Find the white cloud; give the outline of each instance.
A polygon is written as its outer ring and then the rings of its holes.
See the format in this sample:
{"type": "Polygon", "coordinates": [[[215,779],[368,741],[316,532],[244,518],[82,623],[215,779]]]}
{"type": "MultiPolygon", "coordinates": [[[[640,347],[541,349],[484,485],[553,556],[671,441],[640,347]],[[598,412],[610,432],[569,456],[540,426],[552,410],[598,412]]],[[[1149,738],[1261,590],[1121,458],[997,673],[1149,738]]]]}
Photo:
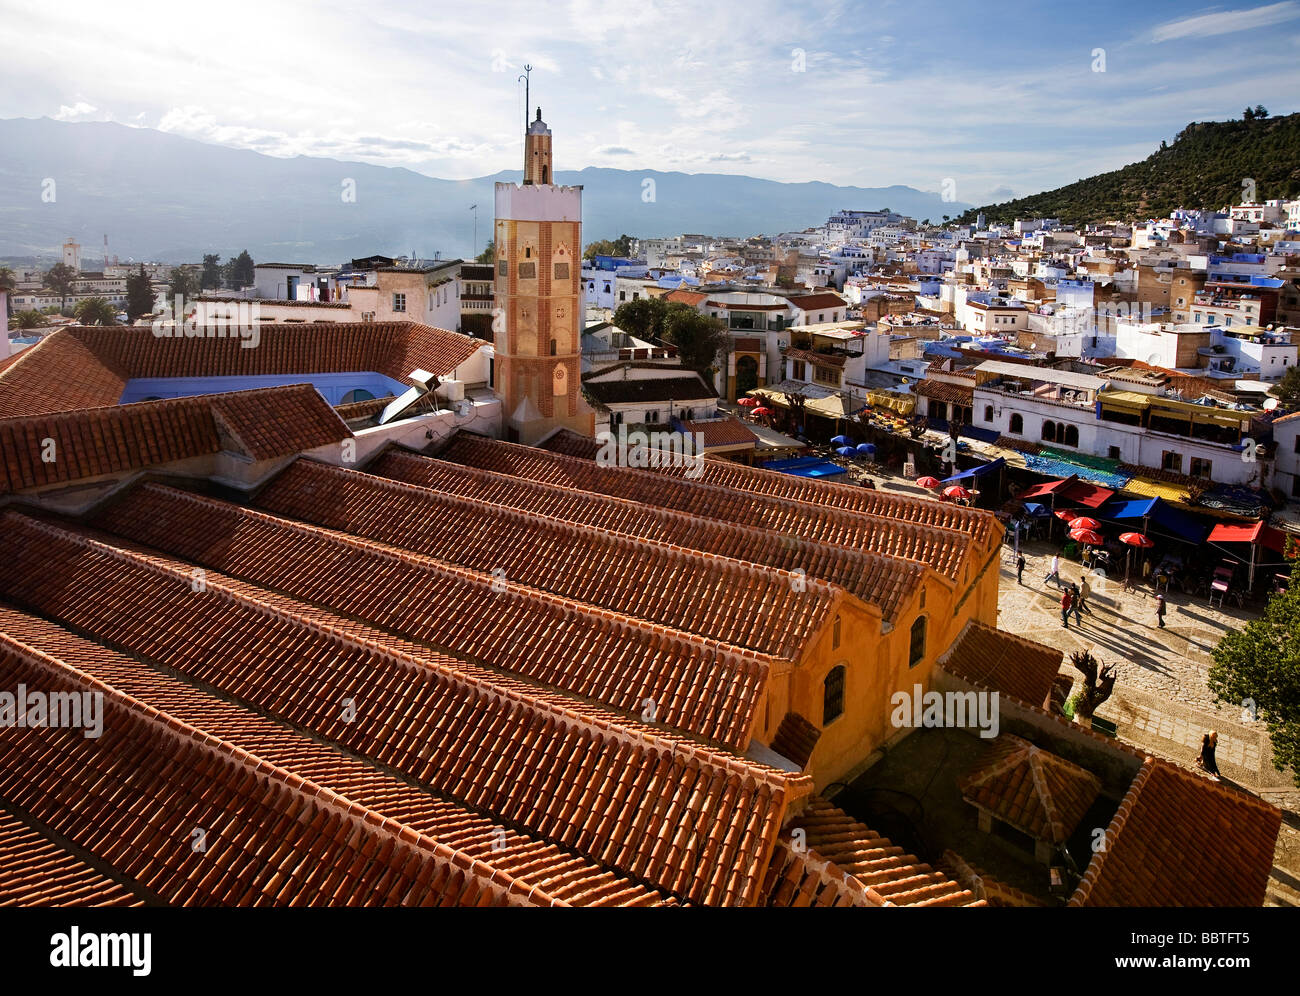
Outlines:
{"type": "Polygon", "coordinates": [[[1260,28],[1290,20],[1300,16],[1300,3],[1291,0],[1284,1],[1255,8],[1212,12],[1169,21],[1156,26],[1151,32],[1151,41],[1158,43],[1183,38],[1207,37],[1260,28]]]}
{"type": "Polygon", "coordinates": [[[97,115],[98,109],[94,106],[84,101],[79,101],[72,105],[61,105],[58,112],[54,116],[55,120],[64,121],[78,121],[91,120],[97,115]]]}

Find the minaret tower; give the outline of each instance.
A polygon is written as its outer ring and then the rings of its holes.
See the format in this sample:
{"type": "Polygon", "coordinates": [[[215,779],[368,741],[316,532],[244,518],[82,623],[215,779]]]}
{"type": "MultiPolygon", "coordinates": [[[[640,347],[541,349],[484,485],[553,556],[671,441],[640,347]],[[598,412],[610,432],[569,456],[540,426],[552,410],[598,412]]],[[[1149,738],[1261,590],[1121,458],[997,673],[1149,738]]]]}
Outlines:
{"type": "Polygon", "coordinates": [[[496,306],[499,310],[495,318],[495,391],[503,403],[503,434],[510,440],[533,445],[555,428],[566,427],[592,437],[595,417],[580,392],[581,248],[581,186],[558,186],[553,183],[552,138],[539,109],[526,131],[523,185],[499,182],[495,187],[496,306]]]}

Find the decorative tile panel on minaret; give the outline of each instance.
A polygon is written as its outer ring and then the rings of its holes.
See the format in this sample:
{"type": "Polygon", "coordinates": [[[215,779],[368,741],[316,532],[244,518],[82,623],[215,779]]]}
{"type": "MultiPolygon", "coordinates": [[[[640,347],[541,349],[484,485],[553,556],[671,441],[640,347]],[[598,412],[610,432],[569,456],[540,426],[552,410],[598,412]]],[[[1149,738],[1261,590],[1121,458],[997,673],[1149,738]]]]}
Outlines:
{"type": "Polygon", "coordinates": [[[504,433],[508,439],[532,445],[554,429],[566,427],[590,436],[594,434],[594,416],[580,392],[581,244],[581,186],[553,185],[551,133],[538,114],[526,131],[523,185],[499,181],[495,188],[495,235],[496,257],[495,296],[502,320],[495,322],[495,391],[502,400],[504,433]]]}

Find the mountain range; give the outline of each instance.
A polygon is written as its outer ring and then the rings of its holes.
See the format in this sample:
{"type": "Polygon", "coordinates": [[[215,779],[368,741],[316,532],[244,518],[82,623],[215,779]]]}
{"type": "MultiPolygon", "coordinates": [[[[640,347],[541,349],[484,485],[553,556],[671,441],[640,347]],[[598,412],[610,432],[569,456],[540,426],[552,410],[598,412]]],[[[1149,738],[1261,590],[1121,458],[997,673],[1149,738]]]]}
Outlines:
{"type": "MultiPolygon", "coordinates": [[[[521,173],[508,171],[467,180],[437,179],[406,169],[307,157],[282,158],[209,144],[158,131],[109,123],[17,118],[0,120],[0,257],[51,257],[68,237],[81,242],[86,269],[97,264],[107,234],[110,253],[123,260],[196,261],[206,252],[228,257],[245,248],[259,261],[331,263],[372,254],[467,257],[492,237],[494,181],[519,181],[521,173]],[[478,204],[477,243],[470,205],[478,204]]],[[[556,183],[584,185],[584,241],[618,236],[659,237],[688,233],[746,236],[800,230],[822,223],[840,209],[888,209],[921,219],[957,215],[970,206],[905,186],[863,189],[818,182],[785,183],[739,175],[591,168],[556,172],[556,183]],[[653,179],[653,201],[642,196],[653,179]]]]}

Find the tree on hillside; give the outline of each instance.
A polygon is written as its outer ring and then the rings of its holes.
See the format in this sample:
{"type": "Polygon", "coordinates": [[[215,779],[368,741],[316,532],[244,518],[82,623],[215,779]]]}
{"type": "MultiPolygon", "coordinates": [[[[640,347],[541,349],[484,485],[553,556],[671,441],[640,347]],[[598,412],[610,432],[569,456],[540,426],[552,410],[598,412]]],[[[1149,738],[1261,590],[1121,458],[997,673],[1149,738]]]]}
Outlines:
{"type": "Polygon", "coordinates": [[[252,286],[255,282],[255,264],[253,259],[246,249],[240,252],[238,256],[233,258],[233,266],[226,285],[231,289],[238,290],[252,286]]]}
{"type": "Polygon", "coordinates": [[[78,277],[77,271],[67,264],[60,262],[53,265],[46,273],[44,277],[45,286],[61,297],[61,310],[66,308],[66,299],[72,292],[78,277]]]}
{"type": "Polygon", "coordinates": [[[199,282],[192,269],[185,267],[175,267],[169,273],[169,296],[173,298],[180,296],[187,302],[192,299],[197,298],[200,291],[199,282]]]}
{"type": "Polygon", "coordinates": [[[116,324],[116,308],[108,301],[101,297],[91,297],[79,301],[74,308],[74,316],[81,325],[88,325],[112,326],[116,324]]]}
{"type": "Polygon", "coordinates": [[[220,256],[216,254],[205,254],[203,258],[202,269],[200,277],[200,290],[207,290],[221,289],[222,285],[222,275],[220,263],[220,256]]]}
{"type": "Polygon", "coordinates": [[[496,250],[494,240],[489,240],[484,249],[476,258],[476,262],[490,264],[495,263],[496,250]]]}
{"type": "Polygon", "coordinates": [[[155,305],[155,296],[150,279],[141,264],[137,272],[128,275],[126,283],[126,312],[130,321],[134,321],[140,317],[153,313],[155,305]]]}
{"type": "MultiPolygon", "coordinates": [[[[1226,633],[1215,648],[1207,682],[1216,699],[1242,709],[1244,715],[1264,720],[1271,739],[1274,766],[1280,771],[1290,768],[1300,787],[1300,570],[1293,562],[1288,590],[1271,597],[1261,618],[1226,633]]],[[[1295,543],[1288,539],[1287,556],[1295,556],[1295,543]]]]}
{"type": "Polygon", "coordinates": [[[1255,119],[1255,112],[1253,108],[1247,106],[1244,111],[1243,116],[1243,120],[1247,121],[1251,121],[1255,119]]]}
{"type": "Polygon", "coordinates": [[[1254,117],[1258,120],[1263,120],[1269,117],[1269,113],[1265,107],[1261,104],[1257,104],[1254,109],[1254,117]]]}

